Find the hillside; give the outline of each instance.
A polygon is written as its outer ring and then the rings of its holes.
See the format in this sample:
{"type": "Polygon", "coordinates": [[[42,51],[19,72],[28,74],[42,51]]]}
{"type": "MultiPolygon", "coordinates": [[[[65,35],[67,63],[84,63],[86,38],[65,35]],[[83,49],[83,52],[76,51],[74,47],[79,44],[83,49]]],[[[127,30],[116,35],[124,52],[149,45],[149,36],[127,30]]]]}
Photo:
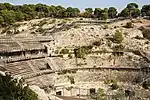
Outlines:
{"type": "Polygon", "coordinates": [[[121,20],[117,19],[104,21],[102,20],[94,20],[90,18],[68,18],[64,19],[50,18],[42,18],[44,19],[39,19],[21,22],[18,22],[5,28],[1,28],[1,39],[0,39],[2,48],[4,45],[4,51],[1,47],[1,51],[9,54],[6,56],[1,55],[1,59],[5,66],[6,71],[10,71],[13,76],[18,77],[22,76],[25,80],[25,83],[29,84],[34,91],[38,93],[40,98],[44,98],[46,99],[55,97],[55,93],[58,93],[64,89],[64,97],[59,96],[57,97],[65,98],[68,96],[78,97],[78,88],[81,88],[82,92],[81,95],[86,95],[87,90],[93,88],[97,89],[101,88],[105,93],[105,95],[121,93],[129,86],[135,91],[136,98],[141,91],[145,94],[139,94],[143,97],[149,97],[148,92],[138,83],[143,83],[142,78],[149,81],[147,74],[138,74],[145,68],[149,66],[150,58],[150,43],[148,39],[143,32],[144,30],[148,30],[150,29],[149,25],[150,21],[142,18],[130,20],[129,19],[121,20]],[[119,89],[109,91],[110,87],[110,83],[119,85],[119,89]],[[5,47],[9,45],[13,47],[9,47],[12,51],[10,49],[6,51],[5,47]],[[39,89],[39,87],[45,90],[48,94],[44,94],[44,91],[39,89]],[[73,92],[69,92],[71,88],[73,92]],[[112,79],[112,82],[107,82],[112,79]],[[15,52],[15,48],[18,48],[15,52]],[[42,93],[45,97],[41,95],[42,93]]]}

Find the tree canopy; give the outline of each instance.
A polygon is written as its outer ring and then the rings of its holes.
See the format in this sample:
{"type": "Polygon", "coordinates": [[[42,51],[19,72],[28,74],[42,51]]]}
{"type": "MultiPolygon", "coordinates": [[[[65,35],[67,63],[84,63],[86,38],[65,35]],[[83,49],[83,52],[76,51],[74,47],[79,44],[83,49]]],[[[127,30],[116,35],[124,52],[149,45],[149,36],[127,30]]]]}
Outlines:
{"type": "Polygon", "coordinates": [[[114,7],[110,7],[108,10],[108,14],[109,18],[115,18],[117,16],[117,12],[118,13],[116,8],[114,7]]]}
{"type": "Polygon", "coordinates": [[[144,5],[141,10],[142,16],[150,16],[150,4],[148,5],[144,5]]]}
{"type": "MultiPolygon", "coordinates": [[[[105,20],[108,18],[114,18],[118,17],[118,13],[116,8],[114,7],[105,8],[103,9],[99,8],[95,8],[95,10],[94,10],[91,8],[85,8],[85,12],[79,12],[81,11],[77,8],[74,8],[70,7],[66,8],[60,5],[59,6],[40,4],[30,4],[18,5],[14,5],[7,3],[0,3],[0,25],[3,26],[9,25],[12,24],[17,21],[32,20],[30,19],[40,18],[51,17],[58,18],[79,17],[92,18],[96,18],[100,19],[105,20]]],[[[135,3],[130,3],[126,6],[127,7],[123,9],[119,15],[119,17],[131,17],[135,18],[140,16],[142,12],[142,16],[150,16],[150,5],[144,5],[140,11],[138,7],[140,7],[135,3]]]]}
{"type": "Polygon", "coordinates": [[[135,3],[129,3],[126,8],[121,11],[120,16],[122,17],[126,17],[135,18],[140,16],[141,15],[141,11],[138,9],[138,5],[135,3]]]}
{"type": "Polygon", "coordinates": [[[4,76],[0,75],[0,100],[38,100],[37,94],[30,89],[29,86],[25,86],[24,88],[23,84],[23,81],[21,80],[18,81],[17,79],[13,79],[12,77],[8,75],[4,76]]]}
{"type": "Polygon", "coordinates": [[[86,8],[85,11],[91,14],[93,13],[93,9],[91,8],[86,8]]]}

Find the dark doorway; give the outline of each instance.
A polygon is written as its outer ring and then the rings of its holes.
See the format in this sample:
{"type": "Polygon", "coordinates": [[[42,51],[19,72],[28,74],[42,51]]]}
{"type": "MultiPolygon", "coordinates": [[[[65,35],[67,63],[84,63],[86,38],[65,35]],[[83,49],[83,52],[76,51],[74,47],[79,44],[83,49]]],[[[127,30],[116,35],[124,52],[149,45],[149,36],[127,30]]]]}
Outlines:
{"type": "Polygon", "coordinates": [[[62,95],[62,93],[63,92],[60,91],[56,92],[56,95],[62,95]]]}
{"type": "Polygon", "coordinates": [[[95,88],[91,88],[90,90],[90,94],[95,94],[96,92],[95,88]]]}

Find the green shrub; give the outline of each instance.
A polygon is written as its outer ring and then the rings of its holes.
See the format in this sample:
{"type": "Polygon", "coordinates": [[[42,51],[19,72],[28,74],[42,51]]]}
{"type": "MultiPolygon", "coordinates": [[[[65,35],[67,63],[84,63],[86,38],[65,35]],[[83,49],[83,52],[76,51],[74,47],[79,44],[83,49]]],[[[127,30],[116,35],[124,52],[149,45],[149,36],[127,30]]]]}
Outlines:
{"type": "Polygon", "coordinates": [[[106,94],[104,93],[104,89],[99,88],[96,94],[96,100],[106,100],[104,98],[106,94]]]}
{"type": "Polygon", "coordinates": [[[61,54],[68,54],[69,52],[69,50],[65,48],[66,49],[62,49],[60,53],[61,54]]]}
{"type": "Polygon", "coordinates": [[[79,49],[74,49],[74,51],[75,57],[80,58],[84,58],[86,54],[87,54],[91,53],[91,49],[94,47],[90,45],[91,46],[84,46],[77,48],[79,49]]]}
{"type": "Polygon", "coordinates": [[[133,22],[127,22],[125,26],[127,28],[133,28],[135,26],[131,23],[133,22]]]}
{"type": "Polygon", "coordinates": [[[107,79],[104,80],[104,84],[111,84],[116,83],[118,82],[114,79],[105,78],[107,79]]]}
{"type": "Polygon", "coordinates": [[[119,44],[123,41],[123,39],[122,32],[121,32],[117,30],[114,36],[113,37],[113,42],[119,44]]]}

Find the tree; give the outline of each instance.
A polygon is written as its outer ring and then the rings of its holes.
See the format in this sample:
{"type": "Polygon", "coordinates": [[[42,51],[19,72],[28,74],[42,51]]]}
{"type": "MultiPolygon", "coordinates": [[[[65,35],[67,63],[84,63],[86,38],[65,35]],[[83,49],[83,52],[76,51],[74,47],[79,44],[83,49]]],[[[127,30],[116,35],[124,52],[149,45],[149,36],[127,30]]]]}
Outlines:
{"type": "Polygon", "coordinates": [[[12,10],[13,7],[14,6],[8,3],[4,3],[4,5],[7,9],[8,10],[12,10]]]}
{"type": "Polygon", "coordinates": [[[0,12],[2,16],[4,19],[5,23],[10,24],[14,23],[15,21],[15,12],[11,10],[10,11],[6,10],[1,10],[0,12]]]}
{"type": "Polygon", "coordinates": [[[108,10],[108,14],[109,18],[115,18],[117,15],[117,9],[113,7],[110,7],[108,10]]]}
{"type": "Polygon", "coordinates": [[[0,17],[0,24],[3,24],[4,23],[4,19],[1,15],[0,17]]]}
{"type": "Polygon", "coordinates": [[[53,6],[50,6],[48,7],[49,11],[49,16],[52,17],[56,16],[57,11],[55,6],[51,5],[53,6]]]}
{"type": "Polygon", "coordinates": [[[129,3],[126,8],[131,9],[129,10],[136,8],[138,8],[138,5],[135,3],[129,3]]]}
{"type": "Polygon", "coordinates": [[[130,9],[129,10],[129,14],[130,18],[132,17],[136,17],[140,16],[140,10],[138,9],[138,5],[135,3],[129,3],[126,8],[130,9]]]}
{"type": "Polygon", "coordinates": [[[108,18],[108,8],[104,8],[104,10],[101,10],[99,17],[100,16],[99,18],[102,20],[107,20],[108,18]]]}
{"type": "Polygon", "coordinates": [[[94,13],[95,17],[99,18],[101,14],[102,9],[100,8],[95,8],[94,13]]]}
{"type": "Polygon", "coordinates": [[[60,18],[64,17],[64,14],[66,10],[65,8],[59,5],[60,6],[56,6],[56,16],[54,17],[59,17],[60,18]]]}
{"type": "Polygon", "coordinates": [[[7,9],[5,5],[2,3],[0,3],[0,10],[6,10],[7,9]]]}
{"type": "Polygon", "coordinates": [[[88,18],[92,18],[93,16],[93,15],[87,12],[82,12],[84,13],[80,13],[80,17],[88,18]]]}
{"type": "Polygon", "coordinates": [[[121,32],[117,30],[113,38],[114,39],[113,42],[119,44],[123,41],[123,37],[121,32]]]}
{"type": "Polygon", "coordinates": [[[10,76],[8,75],[4,76],[0,75],[0,100],[38,100],[37,94],[30,89],[28,85],[24,87],[23,86],[23,80],[20,80],[14,79],[10,76]]]}
{"type": "Polygon", "coordinates": [[[141,13],[139,9],[138,8],[134,8],[132,11],[131,15],[134,19],[135,18],[139,17],[141,13]]]}
{"type": "Polygon", "coordinates": [[[93,13],[93,9],[91,8],[86,8],[85,11],[91,14],[93,13]]]}
{"type": "Polygon", "coordinates": [[[108,13],[107,12],[103,12],[101,15],[101,19],[103,20],[107,20],[108,18],[108,13]]]}
{"type": "Polygon", "coordinates": [[[15,21],[21,21],[25,19],[25,14],[20,11],[18,12],[16,12],[15,16],[16,15],[15,19],[17,20],[15,21]]]}
{"type": "Polygon", "coordinates": [[[25,13],[26,15],[27,13],[26,18],[28,20],[32,19],[36,17],[36,13],[34,9],[32,9],[31,5],[24,4],[22,7],[21,12],[25,13]]]}
{"type": "Polygon", "coordinates": [[[121,17],[129,17],[130,15],[129,9],[127,8],[126,8],[122,10],[120,14],[121,17]]]}
{"type": "Polygon", "coordinates": [[[142,16],[150,16],[150,4],[148,5],[144,5],[141,10],[142,16]]]}

